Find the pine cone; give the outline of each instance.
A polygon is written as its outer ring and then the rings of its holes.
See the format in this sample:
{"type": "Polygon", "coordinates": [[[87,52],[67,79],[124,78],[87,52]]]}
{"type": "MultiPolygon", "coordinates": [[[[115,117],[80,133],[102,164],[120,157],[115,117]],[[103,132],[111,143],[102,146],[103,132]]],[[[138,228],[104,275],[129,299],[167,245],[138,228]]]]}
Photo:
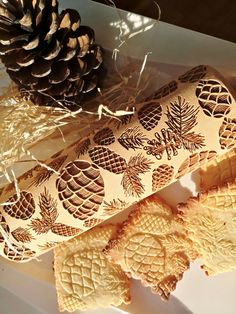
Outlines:
{"type": "Polygon", "coordinates": [[[19,247],[14,244],[12,244],[12,245],[15,250],[13,250],[5,243],[4,249],[4,253],[6,257],[10,260],[20,262],[27,261],[31,259],[35,256],[35,252],[23,246],[21,247],[19,247]]]}
{"type": "MultiPolygon", "coordinates": [[[[7,223],[6,222],[5,218],[3,217],[1,213],[0,214],[0,225],[8,235],[10,233],[10,229],[7,223]]],[[[5,240],[1,232],[0,233],[0,243],[4,242],[5,240]]]]}
{"type": "Polygon", "coordinates": [[[181,165],[176,176],[176,179],[178,179],[185,175],[186,174],[197,169],[201,166],[212,160],[216,157],[217,153],[214,151],[201,151],[201,152],[190,155],[181,165]]]}
{"type": "Polygon", "coordinates": [[[225,118],[220,128],[219,132],[220,140],[220,144],[222,149],[229,149],[234,147],[235,146],[236,138],[236,119],[226,118],[225,118]]]}
{"type": "Polygon", "coordinates": [[[67,237],[72,236],[78,235],[81,231],[81,229],[66,225],[62,223],[56,223],[52,225],[51,231],[54,233],[58,235],[67,237]]]}
{"type": "Polygon", "coordinates": [[[206,75],[207,71],[207,67],[203,65],[201,65],[196,67],[195,67],[191,69],[185,73],[183,74],[179,77],[179,81],[183,83],[193,83],[198,81],[204,77],[206,75]]]}
{"type": "Polygon", "coordinates": [[[107,127],[102,129],[95,134],[93,138],[94,142],[98,145],[109,145],[115,142],[115,137],[112,130],[109,128],[107,127]]]}
{"type": "Polygon", "coordinates": [[[91,148],[88,152],[90,157],[94,164],[113,173],[118,174],[124,173],[127,168],[127,164],[125,159],[121,156],[109,149],[108,148],[96,146],[96,147],[91,148]]]}
{"type": "Polygon", "coordinates": [[[6,213],[12,217],[18,219],[26,220],[30,218],[34,214],[35,210],[35,203],[33,197],[33,195],[29,192],[23,191],[20,193],[20,197],[18,201],[17,202],[18,197],[17,194],[14,195],[10,198],[9,198],[7,202],[12,202],[12,204],[10,205],[5,205],[3,208],[6,213]]]}
{"type": "Polygon", "coordinates": [[[147,131],[149,131],[155,128],[158,124],[162,114],[162,108],[159,102],[155,102],[151,101],[151,102],[144,105],[138,112],[138,117],[141,124],[147,131]]]}
{"type": "Polygon", "coordinates": [[[220,118],[229,113],[231,109],[232,99],[232,98],[227,88],[220,82],[216,80],[210,79],[208,80],[200,80],[198,85],[196,89],[196,96],[198,97],[198,101],[203,110],[203,111],[207,116],[211,116],[216,118],[220,118]]]}
{"type": "Polygon", "coordinates": [[[90,27],[80,25],[80,14],[75,10],[69,9],[63,10],[59,15],[57,0],[11,0],[0,2],[0,49],[1,59],[5,66],[10,77],[20,88],[28,93],[33,101],[39,104],[57,106],[62,102],[63,106],[70,107],[69,102],[77,103],[80,101],[83,94],[89,92],[95,88],[97,83],[97,71],[102,61],[101,48],[94,44],[94,32],[90,27]]]}
{"type": "Polygon", "coordinates": [[[166,186],[172,179],[174,174],[174,170],[173,166],[170,166],[166,164],[164,164],[153,170],[152,179],[152,188],[153,192],[157,191],[157,190],[162,188],[166,186]]]}
{"type": "Polygon", "coordinates": [[[76,218],[82,220],[86,220],[97,212],[103,200],[104,196],[104,182],[99,170],[97,166],[86,161],[80,160],[76,160],[73,162],[68,163],[66,167],[62,169],[60,177],[56,180],[56,185],[59,195],[59,197],[62,202],[65,209],[76,218]]]}

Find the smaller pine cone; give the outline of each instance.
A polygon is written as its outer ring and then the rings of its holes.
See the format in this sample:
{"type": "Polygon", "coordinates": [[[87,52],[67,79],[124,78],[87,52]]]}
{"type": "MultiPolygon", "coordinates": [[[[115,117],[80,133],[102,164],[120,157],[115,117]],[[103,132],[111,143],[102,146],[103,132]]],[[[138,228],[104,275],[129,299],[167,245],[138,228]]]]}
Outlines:
{"type": "Polygon", "coordinates": [[[173,177],[174,173],[174,167],[166,164],[164,164],[153,170],[152,179],[152,188],[153,192],[154,192],[164,187],[170,183],[173,177]]]}
{"type": "Polygon", "coordinates": [[[206,66],[202,65],[195,67],[185,73],[179,77],[179,81],[183,83],[193,83],[198,81],[203,78],[206,74],[207,70],[206,66]]]}
{"type": "Polygon", "coordinates": [[[103,222],[103,219],[96,218],[92,218],[90,219],[85,221],[84,223],[84,227],[91,228],[92,228],[102,222],[103,222]]]}
{"type": "Polygon", "coordinates": [[[158,124],[162,114],[162,108],[159,102],[152,102],[152,103],[148,103],[143,106],[138,112],[138,115],[139,121],[144,128],[145,129],[148,131],[149,131],[155,128],[158,124]]]}
{"type": "Polygon", "coordinates": [[[236,119],[225,118],[220,128],[219,132],[220,140],[220,144],[222,149],[228,149],[232,148],[236,146],[236,119]]]}
{"type": "Polygon", "coordinates": [[[94,142],[98,145],[109,145],[115,142],[115,137],[112,130],[110,128],[106,127],[96,133],[93,138],[94,142]]]}
{"type": "MultiPolygon", "coordinates": [[[[8,235],[10,233],[10,229],[6,222],[5,218],[2,216],[1,211],[0,214],[0,225],[8,235]]],[[[0,234],[0,243],[1,243],[5,241],[3,236],[2,235],[1,231],[0,234]]]]}
{"type": "Polygon", "coordinates": [[[78,235],[81,231],[81,229],[70,226],[60,223],[56,223],[52,225],[51,231],[56,234],[58,235],[67,237],[72,236],[78,235]]]}
{"type": "Polygon", "coordinates": [[[33,195],[29,192],[23,191],[20,193],[20,197],[18,201],[17,202],[18,197],[17,194],[16,194],[10,198],[9,198],[7,202],[9,202],[14,203],[11,205],[6,205],[3,207],[4,211],[12,217],[18,219],[26,220],[30,218],[31,218],[35,211],[35,203],[33,197],[33,195]]]}
{"type": "Polygon", "coordinates": [[[103,147],[95,147],[89,150],[89,155],[94,164],[103,168],[113,173],[117,174],[124,173],[127,167],[127,164],[124,158],[107,148],[103,147]]]}
{"type": "Polygon", "coordinates": [[[163,86],[159,89],[152,95],[146,99],[146,101],[157,100],[158,100],[169,95],[174,92],[178,88],[178,84],[177,81],[171,81],[171,82],[163,86]]]}
{"type": "Polygon", "coordinates": [[[216,157],[217,153],[214,151],[201,151],[203,152],[191,154],[181,165],[176,176],[177,180],[178,179],[184,175],[199,168],[216,157]]]}
{"type": "Polygon", "coordinates": [[[31,250],[28,248],[21,246],[23,247],[19,247],[14,244],[12,244],[12,245],[14,249],[13,251],[5,242],[4,251],[4,253],[7,258],[13,261],[21,262],[30,260],[31,259],[35,256],[35,252],[31,250]]]}
{"type": "Polygon", "coordinates": [[[230,112],[231,108],[232,100],[231,96],[228,90],[223,84],[216,80],[211,79],[209,80],[200,80],[196,90],[196,95],[198,98],[199,103],[202,108],[204,113],[208,116],[211,116],[216,118],[220,118],[225,115],[226,115],[230,112]]]}

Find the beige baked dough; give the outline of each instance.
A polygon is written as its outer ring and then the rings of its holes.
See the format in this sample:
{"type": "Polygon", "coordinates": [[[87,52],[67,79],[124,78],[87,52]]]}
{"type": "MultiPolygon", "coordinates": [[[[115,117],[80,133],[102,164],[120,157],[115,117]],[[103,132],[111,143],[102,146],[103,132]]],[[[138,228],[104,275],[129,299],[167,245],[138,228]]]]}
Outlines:
{"type": "Polygon", "coordinates": [[[200,258],[204,262],[202,267],[208,275],[214,275],[220,273],[231,271],[236,269],[236,181],[233,182],[228,183],[220,187],[216,187],[201,193],[196,197],[190,198],[186,204],[180,204],[178,209],[182,212],[179,217],[185,221],[185,227],[189,234],[190,239],[194,242],[196,247],[200,254],[200,258]]]}
{"type": "Polygon", "coordinates": [[[58,298],[59,310],[72,312],[78,309],[83,310],[100,307],[108,307],[111,305],[117,306],[122,303],[130,303],[130,283],[128,278],[119,266],[110,263],[102,252],[103,249],[116,230],[116,226],[111,225],[101,227],[97,227],[79,236],[61,244],[55,248],[55,265],[54,263],[57,294],[58,298]]]}
{"type": "Polygon", "coordinates": [[[171,208],[155,195],[154,195],[138,203],[135,208],[131,213],[127,221],[125,221],[116,235],[109,243],[105,250],[105,252],[109,259],[119,265],[135,279],[140,279],[145,286],[150,286],[153,292],[159,294],[164,301],[176,287],[177,282],[182,278],[184,272],[189,268],[190,262],[197,257],[197,253],[193,248],[193,244],[188,238],[181,221],[176,219],[177,215],[172,212],[171,208]]]}

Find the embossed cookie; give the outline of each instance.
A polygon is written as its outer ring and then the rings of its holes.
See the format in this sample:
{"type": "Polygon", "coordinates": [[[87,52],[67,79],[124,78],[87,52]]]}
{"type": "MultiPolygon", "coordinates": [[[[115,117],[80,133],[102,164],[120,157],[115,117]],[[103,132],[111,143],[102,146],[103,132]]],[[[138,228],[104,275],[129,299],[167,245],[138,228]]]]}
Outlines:
{"type": "Polygon", "coordinates": [[[178,208],[181,213],[180,218],[184,220],[186,230],[189,232],[190,239],[195,242],[196,249],[197,249],[203,262],[203,266],[202,267],[208,275],[214,275],[220,273],[236,270],[236,180],[230,184],[229,183],[221,187],[211,189],[207,192],[200,193],[197,197],[190,198],[186,204],[180,204],[178,208]]]}
{"type": "Polygon", "coordinates": [[[107,307],[111,305],[117,306],[122,303],[130,303],[130,283],[128,278],[119,266],[110,263],[102,251],[110,239],[115,234],[116,227],[111,225],[101,227],[97,227],[85,233],[59,245],[54,251],[55,259],[54,264],[59,310],[72,312],[78,309],[83,310],[100,307],[107,307]]]}
{"type": "Polygon", "coordinates": [[[182,279],[183,274],[189,267],[190,261],[194,260],[197,256],[197,252],[193,248],[193,243],[189,239],[183,227],[181,220],[176,219],[177,215],[172,212],[171,208],[155,195],[153,195],[137,204],[135,209],[131,213],[127,221],[123,223],[121,228],[113,239],[109,243],[104,251],[110,260],[119,265],[135,279],[140,279],[145,286],[150,286],[153,292],[159,294],[163,300],[167,300],[171,292],[175,290],[177,282],[182,279]]]}
{"type": "Polygon", "coordinates": [[[233,181],[236,177],[236,149],[233,149],[223,155],[218,156],[204,166],[200,169],[200,182],[201,190],[209,190],[207,189],[214,187],[212,186],[217,186],[225,184],[225,183],[233,181]]]}

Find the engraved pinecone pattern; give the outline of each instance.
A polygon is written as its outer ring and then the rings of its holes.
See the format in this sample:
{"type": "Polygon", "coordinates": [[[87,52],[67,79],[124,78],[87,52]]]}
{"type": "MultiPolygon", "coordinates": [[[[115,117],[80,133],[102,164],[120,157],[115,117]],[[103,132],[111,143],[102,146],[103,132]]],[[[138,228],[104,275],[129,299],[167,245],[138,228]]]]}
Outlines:
{"type": "MultiPolygon", "coordinates": [[[[0,213],[0,224],[1,226],[8,235],[10,233],[10,229],[7,223],[6,222],[6,221],[1,212],[0,213]]],[[[1,231],[0,233],[0,243],[4,242],[4,236],[3,238],[1,231]]]]}
{"type": "Polygon", "coordinates": [[[100,167],[109,171],[113,173],[118,174],[124,173],[127,167],[127,164],[125,159],[113,151],[107,148],[97,146],[92,148],[88,151],[90,157],[94,164],[98,165],[100,167]]]}
{"type": "Polygon", "coordinates": [[[62,202],[63,206],[73,217],[81,220],[85,220],[97,212],[103,200],[104,196],[104,182],[99,170],[97,166],[86,161],[80,160],[76,160],[73,162],[68,163],[66,167],[62,169],[61,173],[59,177],[56,182],[56,186],[58,191],[59,198],[62,202]]]}
{"type": "Polygon", "coordinates": [[[20,262],[26,262],[33,258],[35,256],[35,252],[23,246],[17,246],[14,244],[12,244],[15,250],[12,250],[5,242],[4,251],[4,256],[10,260],[20,262]]]}
{"type": "Polygon", "coordinates": [[[153,101],[158,100],[169,95],[178,89],[178,85],[177,81],[171,81],[171,82],[163,86],[159,89],[152,95],[145,100],[148,101],[153,101]]]}
{"type": "Polygon", "coordinates": [[[156,103],[151,102],[149,103],[144,105],[138,112],[138,117],[139,121],[144,128],[145,129],[148,131],[150,131],[156,127],[161,118],[162,112],[162,108],[160,104],[161,103],[155,102],[156,103]]]}
{"type": "Polygon", "coordinates": [[[185,83],[194,83],[205,77],[204,76],[206,75],[207,71],[207,67],[203,65],[202,65],[195,67],[191,69],[182,75],[178,78],[180,82],[185,83]]]}
{"type": "Polygon", "coordinates": [[[152,179],[152,191],[154,192],[164,187],[170,183],[173,177],[174,173],[174,167],[166,164],[164,164],[153,170],[152,179]]]}
{"type": "Polygon", "coordinates": [[[88,92],[95,88],[97,83],[97,69],[100,65],[102,61],[102,56],[100,47],[94,44],[95,33],[90,27],[81,25],[81,19],[79,14],[76,10],[68,9],[58,12],[58,4],[57,0],[42,0],[38,1],[23,0],[0,1],[0,22],[1,26],[0,37],[0,47],[1,59],[5,66],[10,77],[20,88],[30,92],[33,100],[41,104],[46,104],[55,105],[55,100],[65,100],[64,105],[70,106],[68,101],[75,101],[79,102],[83,94],[88,92]]]}
{"type": "Polygon", "coordinates": [[[196,89],[196,95],[198,99],[199,103],[202,108],[204,113],[208,116],[213,116],[211,117],[219,118],[229,113],[231,109],[232,99],[230,94],[228,90],[223,84],[218,81],[214,79],[210,79],[208,80],[200,80],[200,81],[196,89]]]}
{"type": "Polygon", "coordinates": [[[192,171],[197,169],[215,158],[217,154],[215,151],[201,151],[203,152],[193,154],[184,161],[181,165],[176,176],[177,179],[192,171]]]}
{"type": "Polygon", "coordinates": [[[98,145],[104,145],[106,146],[111,144],[115,142],[115,137],[112,130],[108,127],[102,129],[95,134],[93,138],[94,142],[98,145]]]}
{"type": "Polygon", "coordinates": [[[103,219],[97,218],[91,218],[93,219],[89,219],[85,221],[83,225],[85,226],[83,227],[92,228],[101,223],[102,221],[103,223],[103,219]]]}
{"type": "Polygon", "coordinates": [[[51,228],[51,231],[56,234],[62,236],[69,237],[77,235],[82,231],[81,229],[66,225],[62,223],[54,223],[51,228]]]}
{"type": "Polygon", "coordinates": [[[236,118],[232,119],[229,118],[225,118],[221,126],[219,131],[220,143],[222,149],[229,149],[235,146],[236,144],[236,118]]]}
{"type": "Polygon", "coordinates": [[[11,202],[14,204],[10,205],[5,205],[3,208],[6,213],[12,217],[18,219],[26,220],[32,217],[32,216],[35,212],[35,201],[34,201],[32,193],[24,191],[20,192],[20,196],[19,200],[17,200],[18,198],[17,194],[16,194],[10,198],[9,198],[7,202],[11,202]]]}

